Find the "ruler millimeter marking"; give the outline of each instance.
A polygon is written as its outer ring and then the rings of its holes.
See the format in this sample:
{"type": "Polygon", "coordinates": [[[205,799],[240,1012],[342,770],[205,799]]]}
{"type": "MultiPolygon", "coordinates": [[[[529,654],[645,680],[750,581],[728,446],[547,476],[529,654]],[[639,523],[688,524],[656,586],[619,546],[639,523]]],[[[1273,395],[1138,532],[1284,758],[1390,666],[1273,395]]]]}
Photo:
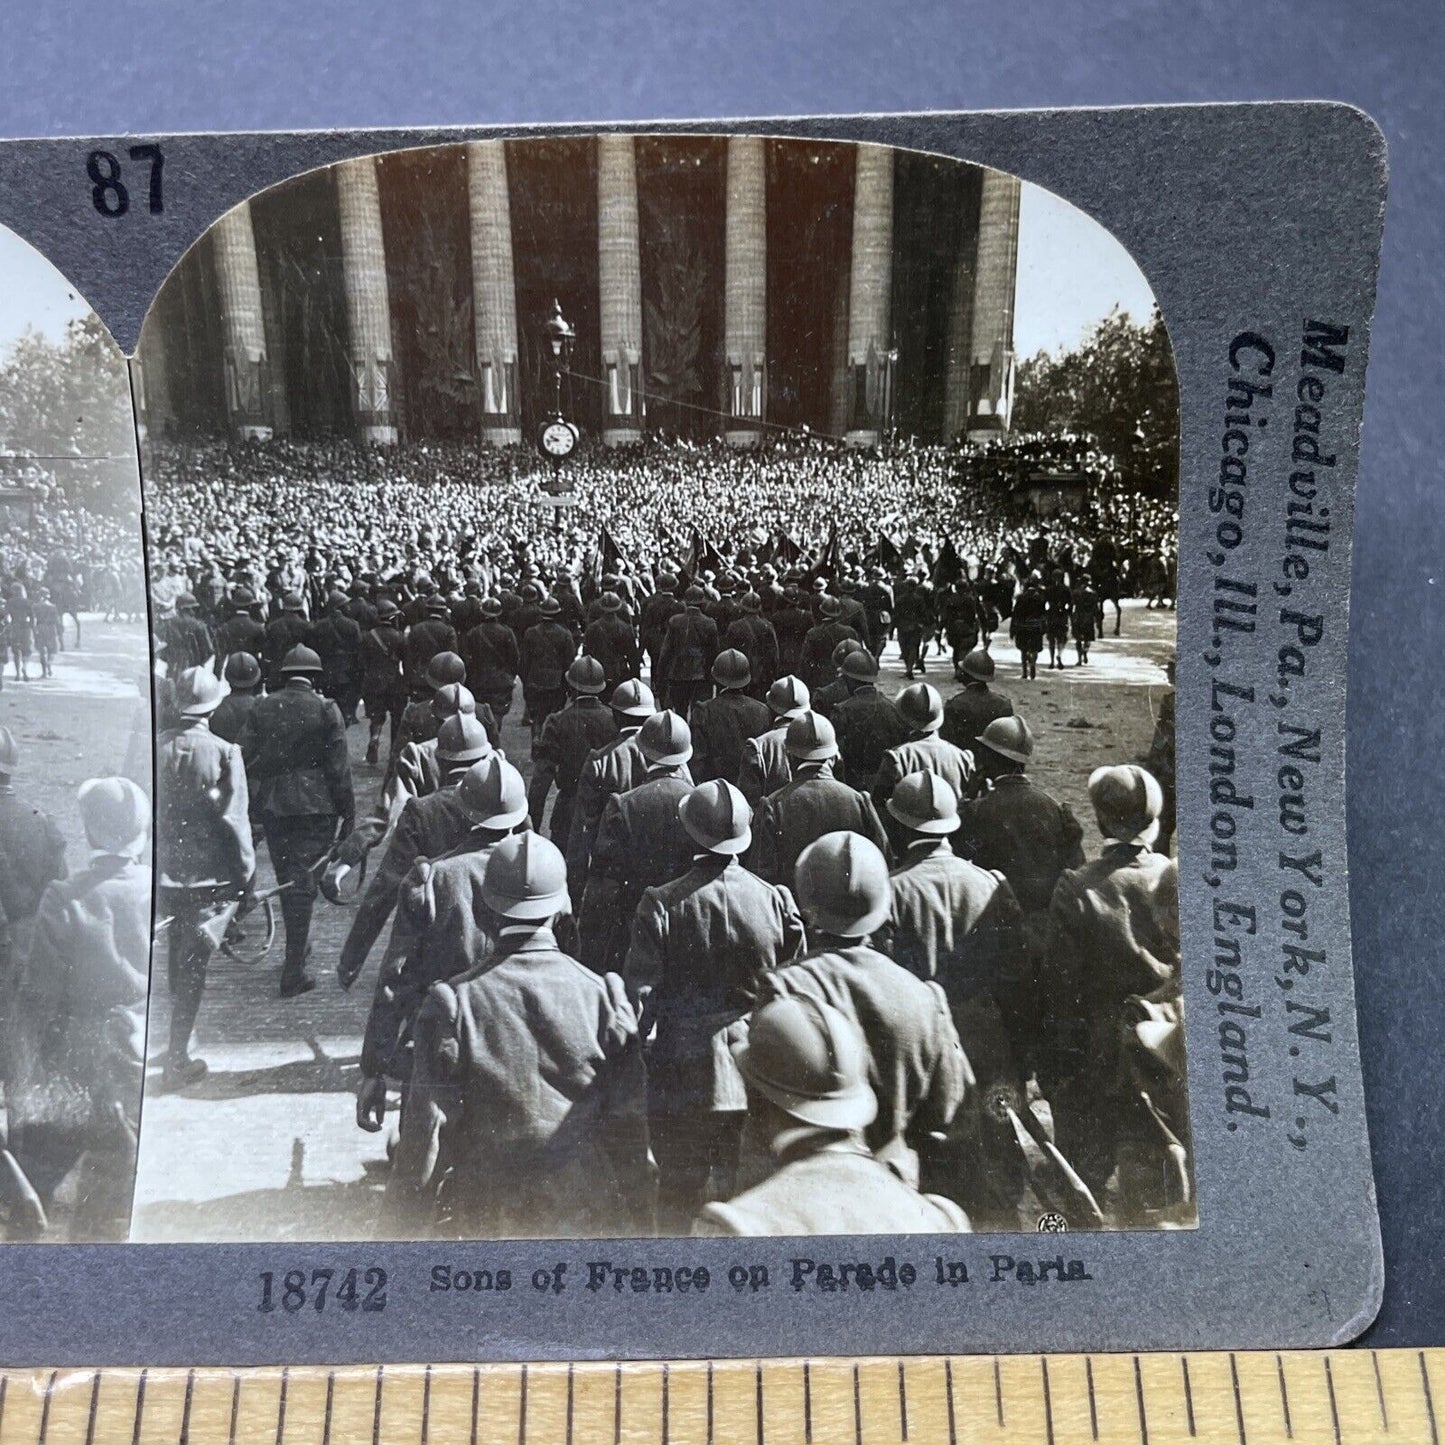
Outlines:
{"type": "Polygon", "coordinates": [[[376,1445],[721,1445],[925,1445],[1318,1445],[1443,1445],[1434,1400],[1445,1383],[1445,1350],[1356,1351],[645,1362],[569,1362],[502,1365],[38,1370],[0,1372],[0,1445],[328,1445],[371,1441],[376,1445]]]}

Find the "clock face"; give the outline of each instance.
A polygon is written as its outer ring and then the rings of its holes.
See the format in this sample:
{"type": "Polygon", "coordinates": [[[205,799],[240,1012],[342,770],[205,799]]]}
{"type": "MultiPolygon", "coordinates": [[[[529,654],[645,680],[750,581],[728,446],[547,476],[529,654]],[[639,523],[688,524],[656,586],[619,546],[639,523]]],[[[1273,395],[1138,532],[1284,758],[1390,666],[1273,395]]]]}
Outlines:
{"type": "Polygon", "coordinates": [[[559,420],[555,420],[546,424],[541,431],[540,440],[542,450],[549,456],[560,459],[569,455],[577,444],[577,431],[569,423],[559,420]]]}

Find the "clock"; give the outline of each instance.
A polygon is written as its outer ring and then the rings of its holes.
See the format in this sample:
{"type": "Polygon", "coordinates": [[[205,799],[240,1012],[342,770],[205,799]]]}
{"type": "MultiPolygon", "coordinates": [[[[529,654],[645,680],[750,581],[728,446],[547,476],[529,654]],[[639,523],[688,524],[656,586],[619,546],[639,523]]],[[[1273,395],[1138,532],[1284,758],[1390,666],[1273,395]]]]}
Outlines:
{"type": "Polygon", "coordinates": [[[545,422],[540,431],[539,438],[540,448],[544,454],[555,461],[561,461],[572,453],[579,441],[579,431],[575,425],[559,418],[545,422]]]}

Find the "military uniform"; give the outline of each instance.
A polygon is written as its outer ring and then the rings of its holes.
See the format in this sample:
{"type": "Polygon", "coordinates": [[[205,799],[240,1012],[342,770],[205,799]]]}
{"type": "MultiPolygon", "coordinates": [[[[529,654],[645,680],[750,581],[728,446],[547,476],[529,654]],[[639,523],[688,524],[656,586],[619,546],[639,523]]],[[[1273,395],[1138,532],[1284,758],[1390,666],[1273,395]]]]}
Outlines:
{"type": "Polygon", "coordinates": [[[661,651],[659,670],[667,707],[686,720],[694,701],[707,691],[710,670],[719,650],[718,628],[714,620],[693,606],[689,606],[669,620],[661,651]]]}
{"type": "Polygon", "coordinates": [[[350,987],[365,966],[366,959],[396,905],[401,887],[417,859],[438,857],[456,847],[475,825],[462,800],[455,784],[406,801],[397,816],[384,857],[362,896],[340,955],[337,975],[344,987],[350,987]]]}
{"type": "Polygon", "coordinates": [[[859,1027],[868,1055],[868,1080],[877,1099],[877,1116],[863,1131],[870,1151],[894,1166],[907,1182],[916,1185],[919,1176],[917,1150],[929,1134],[946,1130],[963,1099],[967,1066],[944,994],[936,983],[922,981],[861,940],[840,940],[798,962],[768,974],[763,983],[763,997],[805,995],[836,1008],[859,1027]]]}
{"type": "Polygon", "coordinates": [[[741,867],[735,858],[708,854],[695,859],[689,871],[674,881],[646,890],[636,910],[624,975],[633,998],[646,994],[643,1031],[655,1019],[656,1033],[648,1053],[648,1107],[653,1148],[659,1165],[661,1226],[683,1229],[703,1199],[710,1172],[717,1171],[726,1185],[735,1174],[747,1096],[729,1048],[730,1036],[754,1003],[763,974],[798,957],[804,946],[803,924],[789,890],[766,883],[741,867]]]}
{"type": "Polygon", "coordinates": [[[792,778],[791,764],[786,750],[787,720],[782,724],[744,742],[738,771],[737,784],[750,804],[756,807],[762,798],[785,786],[792,778]]]}
{"type": "Polygon", "coordinates": [[[70,1235],[79,1242],[123,1242],[128,1238],[145,1054],[145,1016],[149,981],[152,872],[129,857],[98,851],[80,873],[50,882],[40,901],[29,956],[13,997],[15,1034],[25,1048],[6,1085],[11,1145],[45,1206],[61,1180],[81,1163],[70,1235]]]}
{"type": "Polygon", "coordinates": [[[778,675],[799,675],[805,640],[813,624],[812,615],[796,601],[789,601],[772,615],[771,622],[777,639],[778,651],[778,675]]]}
{"type": "Polygon", "coordinates": [[[574,902],[580,906],[588,873],[592,851],[604,809],[611,798],[640,784],[646,778],[647,766],[637,741],[638,728],[630,728],[589,755],[580,774],[572,820],[566,846],[568,887],[574,902]]]}
{"type": "Polygon", "coordinates": [[[510,709],[519,668],[519,651],[516,635],[500,620],[485,619],[462,635],[459,645],[467,670],[467,685],[479,702],[485,702],[499,721],[504,719],[510,709]]]}
{"type": "Polygon", "coordinates": [[[698,783],[719,777],[736,784],[742,761],[743,748],[746,742],[768,731],[773,717],[767,706],[739,689],[721,691],[712,699],[694,702],[691,721],[693,748],[692,772],[698,783]]]}
{"type": "Polygon", "coordinates": [[[520,651],[520,671],[528,713],[536,736],[547,717],[563,707],[566,699],[565,674],[576,653],[576,643],[570,630],[555,619],[545,618],[527,631],[522,640],[520,651]]]}
{"type": "MultiPolygon", "coordinates": [[[[268,621],[265,628],[264,665],[267,691],[276,692],[285,686],[285,680],[281,672],[282,663],[293,647],[304,644],[309,628],[308,622],[299,610],[284,610],[268,621]]],[[[171,676],[177,676],[180,670],[167,655],[167,661],[171,676]]]]}
{"type": "Polygon", "coordinates": [[[637,1022],[619,977],[597,975],[560,951],[549,929],[502,928],[495,953],[479,971],[431,988],[418,1016],[409,1103],[386,1200],[387,1231],[404,1238],[435,1232],[462,1238],[533,1237],[630,1237],[650,1232],[651,1206],[646,1120],[646,1087],[637,1022]],[[445,1176],[444,1219],[437,1219],[437,1192],[445,1176]]]}
{"type": "Polygon", "coordinates": [[[457,652],[457,635],[446,615],[430,612],[407,629],[403,646],[403,666],[405,678],[411,686],[416,687],[425,683],[428,668],[434,657],[443,652],[457,652]]]}
{"type": "Polygon", "coordinates": [[[172,1064],[184,1063],[203,994],[208,966],[224,925],[255,872],[255,857],[249,817],[250,794],[240,746],[214,734],[202,718],[160,735],[156,750],[156,849],[161,909],[169,916],[167,978],[171,1001],[171,1033],[168,1056],[172,1064]]]}
{"type": "Polygon", "coordinates": [[[942,739],[938,733],[927,733],[890,748],[883,754],[871,792],[875,805],[882,811],[902,778],[918,772],[928,772],[942,779],[961,801],[972,792],[975,769],[973,754],[942,739]]]}
{"type": "Polygon", "coordinates": [[[971,751],[977,739],[991,721],[997,718],[1011,716],[1015,710],[1009,698],[993,690],[984,682],[969,682],[944,704],[944,717],[939,736],[960,749],[971,751]]]}
{"type": "Polygon", "coordinates": [[[606,690],[609,694],[623,680],[640,676],[642,660],[632,626],[616,613],[605,612],[587,625],[583,639],[583,651],[600,662],[604,670],[606,690]]]}
{"type": "Polygon", "coordinates": [[[695,846],[677,816],[678,804],[694,787],[686,771],[654,774],[632,789],[611,798],[604,809],[592,851],[589,873],[580,916],[582,961],[601,972],[620,965],[626,949],[629,926],[644,891],[682,876],[689,868],[695,846]]]}
{"type": "Polygon", "coordinates": [[[816,1129],[778,1157],[774,1170],[765,1180],[729,1201],[707,1204],[693,1227],[694,1236],[758,1237],[891,1234],[943,1234],[969,1231],[969,1217],[951,1200],[917,1192],[854,1138],[816,1129]]]}
{"type": "Polygon", "coordinates": [[[961,809],[960,852],[982,867],[1001,872],[1008,880],[1026,914],[1047,911],[1062,870],[1083,864],[1082,828],[1068,806],[1058,802],[1021,773],[997,777],[992,789],[961,809]]]}
{"type": "Polygon", "coordinates": [[[749,856],[749,867],[769,881],[790,885],[799,854],[811,843],[831,831],[853,831],[875,843],[886,856],[889,846],[872,799],[834,778],[830,770],[809,766],[782,788],[764,798],[755,816],[753,849],[749,856]]]}
{"type": "Polygon", "coordinates": [[[885,754],[908,740],[911,730],[892,701],[879,692],[874,684],[854,682],[849,694],[833,711],[830,718],[835,728],[841,760],[843,779],[861,790],[871,790],[875,785],[885,754]]]}
{"type": "Polygon", "coordinates": [[[257,695],[250,691],[232,691],[224,698],[211,716],[210,729],[216,736],[229,743],[237,743],[246,720],[257,699],[257,695]]]}
{"type": "Polygon", "coordinates": [[[362,673],[361,654],[363,634],[359,625],[342,610],[342,605],[338,603],[312,625],[305,643],[320,657],[322,664],[320,691],[336,702],[347,726],[354,722],[362,693],[362,673]]]}
{"type": "Polygon", "coordinates": [[[861,641],[860,634],[852,627],[839,620],[826,619],[809,630],[804,639],[796,673],[815,695],[837,676],[832,659],[834,651],[842,641],[861,641]]]}
{"type": "Polygon", "coordinates": [[[403,631],[391,622],[379,621],[364,634],[361,644],[362,696],[370,732],[369,754],[378,747],[381,732],[386,720],[390,718],[390,747],[395,749],[406,701],[406,686],[402,671],[403,631]]]}
{"type": "Polygon", "coordinates": [[[529,807],[534,828],[541,828],[548,793],[555,783],[557,795],[550,822],[549,836],[563,851],[567,850],[579,783],[586,763],[593,753],[618,736],[617,724],[609,708],[596,696],[582,695],[546,719],[532,755],[534,772],[529,790],[529,807]]]}
{"type": "Polygon", "coordinates": [[[660,590],[647,598],[642,608],[640,623],[641,645],[647,654],[656,690],[662,648],[670,620],[684,611],[684,605],[674,592],[660,590]]]}
{"type": "Polygon", "coordinates": [[[337,704],[316,694],[304,680],[292,680],[280,691],[262,699],[252,711],[242,732],[241,744],[252,791],[252,813],[260,817],[277,883],[293,885],[280,895],[287,942],[281,980],[283,990],[293,989],[303,978],[317,882],[313,871],[338,838],[352,831],[355,807],[344,726],[337,704]]]}
{"type": "Polygon", "coordinates": [[[1052,940],[1039,976],[1039,995],[1048,1001],[1055,1045],[1041,1067],[1054,1111],[1058,1146],[1098,1197],[1115,1166],[1119,1143],[1141,1122],[1133,1116],[1137,1103],[1125,1086],[1122,1051],[1128,1002],[1151,995],[1178,997],[1180,960],[1178,925],[1177,873],[1168,858],[1137,845],[1109,840],[1098,860],[1061,874],[1051,901],[1052,940]]]}
{"type": "Polygon", "coordinates": [[[773,624],[758,612],[749,612],[729,624],[723,640],[724,646],[742,651],[749,661],[752,682],[750,689],[753,695],[761,697],[772,683],[781,675],[779,642],[773,624]]]}

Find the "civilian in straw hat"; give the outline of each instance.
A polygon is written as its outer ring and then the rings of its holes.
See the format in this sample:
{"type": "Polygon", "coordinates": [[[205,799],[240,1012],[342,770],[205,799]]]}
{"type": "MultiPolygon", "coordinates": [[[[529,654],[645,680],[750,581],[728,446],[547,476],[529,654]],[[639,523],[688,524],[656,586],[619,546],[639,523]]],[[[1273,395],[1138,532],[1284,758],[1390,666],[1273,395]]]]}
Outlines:
{"type": "Polygon", "coordinates": [[[662,1233],[685,1233],[712,1179],[714,1193],[730,1194],[737,1170],[746,1096],[726,1045],[755,998],[765,973],[800,956],[805,941],[802,922],[789,890],[764,882],[738,864],[751,839],[751,809],[739,789],[723,779],[704,783],[680,800],[677,814],[692,844],[692,865],[679,879],[646,889],[636,910],[624,969],[628,991],[639,1007],[644,1037],[657,1030],[649,1052],[649,1132],[659,1167],[659,1228],[662,1233]]]}

